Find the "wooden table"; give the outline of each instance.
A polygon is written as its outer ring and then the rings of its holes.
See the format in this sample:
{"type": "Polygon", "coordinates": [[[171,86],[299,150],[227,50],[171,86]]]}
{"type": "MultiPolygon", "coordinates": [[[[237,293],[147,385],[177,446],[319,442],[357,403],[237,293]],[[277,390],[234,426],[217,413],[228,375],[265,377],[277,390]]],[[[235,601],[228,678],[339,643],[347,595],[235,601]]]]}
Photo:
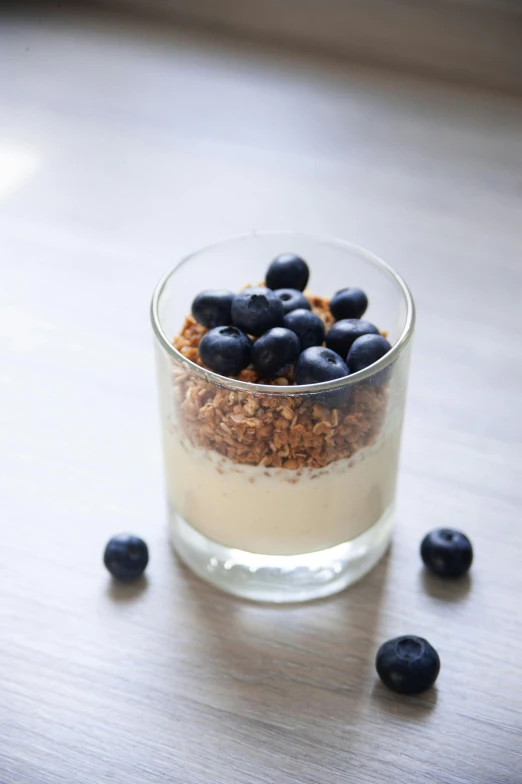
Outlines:
{"type": "Polygon", "coordinates": [[[2,99],[0,107],[1,280],[0,337],[2,546],[0,550],[1,620],[0,781],[4,784],[160,784],[250,784],[521,783],[521,599],[522,578],[520,413],[522,105],[516,98],[472,91],[170,30],[138,27],[117,18],[89,18],[59,10],[1,17],[2,99]],[[181,566],[168,548],[148,300],[157,277],[183,253],[212,239],[253,228],[293,228],[341,235],[378,252],[402,272],[415,293],[419,315],[403,450],[397,531],[392,550],[371,575],[338,597],[297,607],[255,606],[215,592],[181,566]],[[378,644],[391,636],[413,632],[428,637],[441,654],[442,669],[436,688],[421,698],[400,698],[376,681],[373,661],[378,644]],[[469,580],[450,585],[425,575],[417,551],[422,534],[438,524],[463,528],[474,541],[476,559],[469,580]],[[146,579],[132,587],[113,586],[100,561],[105,541],[121,529],[145,536],[152,552],[146,579]]]}

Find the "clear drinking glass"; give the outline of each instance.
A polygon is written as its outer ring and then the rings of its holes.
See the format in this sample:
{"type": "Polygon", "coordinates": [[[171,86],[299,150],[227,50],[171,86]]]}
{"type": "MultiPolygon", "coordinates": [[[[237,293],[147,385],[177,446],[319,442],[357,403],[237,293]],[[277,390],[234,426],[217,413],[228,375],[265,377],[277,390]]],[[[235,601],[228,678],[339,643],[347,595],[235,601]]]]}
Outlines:
{"type": "Polygon", "coordinates": [[[367,573],[385,552],[392,533],[397,473],[411,340],[414,324],[414,304],[406,284],[389,266],[365,250],[343,241],[283,232],[262,232],[221,241],[190,255],[164,276],[154,292],[151,315],[155,336],[171,542],[179,556],[196,574],[226,591],[253,600],[277,602],[303,601],[337,592],[367,573]],[[260,385],[223,377],[196,365],[191,348],[177,350],[172,343],[190,312],[192,300],[203,289],[237,289],[262,281],[269,262],[282,252],[296,253],[307,261],[311,271],[307,294],[328,297],[345,286],[357,286],[367,293],[370,304],[364,318],[386,331],[393,349],[373,366],[339,380],[310,386],[260,385]]]}

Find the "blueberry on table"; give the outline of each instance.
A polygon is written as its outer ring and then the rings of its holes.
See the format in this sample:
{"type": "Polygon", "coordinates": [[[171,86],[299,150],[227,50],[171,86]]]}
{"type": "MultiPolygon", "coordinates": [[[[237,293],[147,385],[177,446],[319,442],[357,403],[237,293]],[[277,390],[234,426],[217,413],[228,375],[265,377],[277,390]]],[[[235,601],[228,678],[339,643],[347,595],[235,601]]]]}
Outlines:
{"type": "Polygon", "coordinates": [[[284,311],[285,314],[297,309],[304,309],[311,310],[311,306],[308,300],[301,291],[296,289],[282,288],[274,291],[274,292],[283,303],[284,311]]]}
{"type": "Polygon", "coordinates": [[[285,288],[296,289],[302,292],[306,287],[309,277],[309,268],[305,261],[300,257],[291,253],[285,253],[276,257],[271,263],[267,271],[265,281],[268,288],[273,289],[283,289],[285,288]]]}
{"type": "Polygon", "coordinates": [[[357,288],[344,288],[335,293],[330,302],[330,311],[336,320],[347,319],[360,319],[368,307],[368,299],[365,293],[361,290],[357,288]]]}
{"type": "Polygon", "coordinates": [[[104,563],[109,572],[117,579],[123,581],[129,581],[140,577],[143,573],[148,563],[149,557],[148,549],[146,543],[139,537],[129,534],[120,534],[111,538],[107,544],[104,553],[104,563]]]}
{"type": "Polygon", "coordinates": [[[464,575],[470,568],[473,558],[473,551],[471,543],[467,536],[459,531],[445,528],[441,528],[432,531],[426,535],[422,541],[420,551],[423,562],[429,570],[444,578],[458,578],[464,575]]]}
{"type": "Polygon", "coordinates": [[[231,324],[231,305],[234,294],[232,292],[224,290],[206,290],[199,293],[194,300],[192,304],[192,314],[196,321],[209,329],[219,326],[225,326],[231,324]]]}
{"type": "Polygon", "coordinates": [[[263,334],[253,345],[251,358],[255,369],[262,376],[279,374],[293,364],[299,355],[300,351],[299,337],[288,329],[281,327],[276,327],[263,334]]]}
{"type": "Polygon", "coordinates": [[[425,638],[414,636],[402,636],[385,642],[379,649],[376,656],[376,670],[383,683],[393,691],[403,694],[419,694],[430,688],[435,682],[440,670],[440,660],[437,652],[425,638]]]}
{"type": "Polygon", "coordinates": [[[318,315],[308,310],[300,308],[286,314],[284,318],[284,326],[296,334],[299,339],[301,352],[313,346],[321,346],[324,340],[325,334],[325,330],[324,323],[318,315]]]}
{"type": "Polygon", "coordinates": [[[233,326],[221,326],[211,330],[204,335],[199,344],[199,355],[204,364],[211,370],[225,376],[236,376],[250,364],[252,344],[248,337],[239,329],[233,326]]]}
{"type": "Polygon", "coordinates": [[[295,380],[298,385],[306,385],[324,382],[342,378],[349,375],[349,370],[346,364],[341,357],[329,349],[319,346],[314,346],[306,349],[301,353],[294,367],[294,376],[295,380]]]}
{"type": "Polygon", "coordinates": [[[385,338],[380,335],[370,334],[365,334],[355,340],[352,345],[348,353],[346,360],[351,373],[358,372],[375,363],[391,350],[391,345],[385,338]]]}
{"type": "Polygon", "coordinates": [[[341,356],[346,358],[349,350],[356,339],[364,335],[369,334],[379,335],[379,331],[376,326],[366,321],[358,319],[344,319],[337,322],[331,327],[326,335],[326,346],[341,356]]]}
{"type": "Polygon", "coordinates": [[[255,287],[244,290],[233,297],[231,309],[232,323],[244,332],[258,337],[270,329],[283,325],[284,309],[283,302],[274,292],[267,288],[259,287],[255,287]]]}

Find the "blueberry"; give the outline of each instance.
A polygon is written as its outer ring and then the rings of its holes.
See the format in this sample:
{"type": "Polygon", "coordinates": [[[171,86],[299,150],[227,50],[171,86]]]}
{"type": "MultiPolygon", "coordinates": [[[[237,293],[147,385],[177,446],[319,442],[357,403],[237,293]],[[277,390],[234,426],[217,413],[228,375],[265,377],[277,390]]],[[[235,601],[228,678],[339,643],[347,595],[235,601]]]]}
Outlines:
{"type": "Polygon", "coordinates": [[[205,290],[197,295],[192,304],[192,316],[202,325],[209,329],[219,326],[225,326],[231,324],[231,305],[234,293],[224,290],[205,290]]]}
{"type": "Polygon", "coordinates": [[[325,334],[325,328],[322,319],[316,314],[310,311],[299,308],[288,313],[284,318],[284,326],[296,334],[299,339],[301,352],[313,346],[321,346],[324,340],[325,334]]]}
{"type": "Polygon", "coordinates": [[[428,641],[423,638],[415,636],[401,636],[386,642],[380,647],[377,653],[375,662],[378,675],[384,684],[393,691],[403,694],[419,694],[430,688],[436,680],[440,670],[440,660],[438,654],[428,641]]]}
{"type": "Polygon", "coordinates": [[[283,303],[284,311],[285,314],[297,309],[302,309],[311,310],[311,306],[308,300],[301,291],[295,289],[284,288],[273,291],[283,303]]]}
{"type": "Polygon", "coordinates": [[[441,528],[432,531],[425,536],[421,544],[420,553],[425,566],[439,576],[449,578],[458,578],[464,575],[470,568],[473,558],[473,551],[471,543],[467,536],[457,530],[441,528]]]}
{"type": "Polygon", "coordinates": [[[204,335],[199,344],[199,352],[201,360],[211,370],[225,376],[236,376],[250,364],[251,351],[252,345],[248,337],[239,329],[233,326],[223,326],[212,329],[204,335]]]}
{"type": "Polygon", "coordinates": [[[121,534],[111,538],[107,544],[104,553],[104,563],[109,572],[117,579],[123,581],[136,579],[142,575],[148,563],[149,557],[148,549],[146,543],[140,538],[136,536],[128,534],[121,534]]]}
{"type": "Polygon", "coordinates": [[[261,376],[278,374],[295,362],[300,352],[299,338],[290,330],[281,327],[277,327],[268,331],[256,340],[252,349],[252,362],[256,370],[261,376]]]}
{"type": "Polygon", "coordinates": [[[313,346],[304,350],[300,355],[295,365],[294,372],[295,381],[299,385],[305,385],[319,383],[341,378],[349,375],[349,370],[346,364],[339,355],[329,349],[318,346],[313,346]]]}
{"type": "Polygon", "coordinates": [[[232,301],[231,312],[233,324],[248,334],[259,336],[270,329],[283,325],[284,310],[283,303],[275,293],[267,288],[257,287],[247,289],[234,296],[232,301]]]}
{"type": "Polygon", "coordinates": [[[290,253],[284,253],[275,258],[271,263],[266,274],[266,286],[271,289],[276,289],[289,288],[303,291],[306,287],[309,277],[309,268],[305,261],[297,255],[290,253]]]}
{"type": "Polygon", "coordinates": [[[375,363],[389,351],[391,350],[391,345],[385,338],[380,335],[370,334],[365,334],[355,340],[352,345],[348,353],[346,360],[351,372],[354,373],[363,369],[375,363]]]}
{"type": "Polygon", "coordinates": [[[344,288],[335,293],[330,302],[330,311],[336,320],[347,319],[356,319],[361,318],[368,306],[368,300],[366,295],[362,290],[355,288],[344,288]]]}
{"type": "Polygon", "coordinates": [[[363,335],[370,334],[379,335],[379,329],[369,322],[358,319],[345,319],[335,323],[330,329],[326,336],[326,346],[345,358],[348,352],[355,340],[363,335]]]}

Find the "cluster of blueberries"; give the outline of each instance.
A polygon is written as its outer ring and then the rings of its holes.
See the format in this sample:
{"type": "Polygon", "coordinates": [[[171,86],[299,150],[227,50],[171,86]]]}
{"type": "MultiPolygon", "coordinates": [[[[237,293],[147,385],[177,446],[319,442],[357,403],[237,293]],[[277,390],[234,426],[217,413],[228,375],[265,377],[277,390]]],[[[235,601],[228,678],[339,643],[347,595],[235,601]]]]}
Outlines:
{"type": "MultiPolygon", "coordinates": [[[[440,660],[437,652],[425,638],[412,635],[406,635],[389,640],[382,644],[377,652],[375,665],[378,675],[386,686],[396,692],[404,694],[418,694],[424,692],[434,684],[440,669],[440,660]]],[[[456,579],[466,574],[472,564],[473,552],[471,542],[465,534],[453,529],[440,528],[429,532],[422,541],[420,551],[423,562],[430,571],[443,578],[456,579]]],[[[128,582],[141,577],[147,566],[149,559],[147,544],[139,537],[128,534],[121,534],[113,537],[107,544],[104,553],[104,563],[109,572],[119,581],[128,582]]]]}
{"type": "Polygon", "coordinates": [[[206,290],[197,295],[192,304],[192,316],[209,330],[200,341],[199,348],[200,357],[206,366],[220,375],[236,376],[251,363],[261,377],[278,375],[294,364],[294,378],[297,385],[308,385],[338,379],[368,367],[387,353],[392,347],[374,325],[361,319],[368,305],[367,295],[358,288],[346,288],[339,291],[331,298],[330,309],[336,322],[326,334],[323,320],[311,311],[310,303],[303,293],[309,278],[309,269],[305,261],[295,254],[285,253],[273,259],[266,273],[266,287],[248,288],[237,294],[223,290],[206,290]],[[257,338],[253,343],[249,335],[257,338]]]}

